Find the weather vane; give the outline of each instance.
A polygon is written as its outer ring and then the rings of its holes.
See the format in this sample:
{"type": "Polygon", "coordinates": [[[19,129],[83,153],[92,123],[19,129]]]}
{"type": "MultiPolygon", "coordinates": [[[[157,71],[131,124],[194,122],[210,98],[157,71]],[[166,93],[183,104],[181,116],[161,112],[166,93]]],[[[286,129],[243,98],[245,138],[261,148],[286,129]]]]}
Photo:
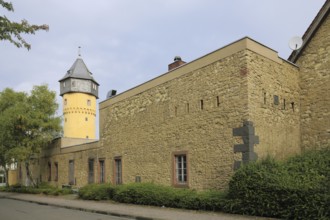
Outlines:
{"type": "Polygon", "coordinates": [[[78,49],[78,56],[81,57],[81,46],[79,46],[78,49]]]}

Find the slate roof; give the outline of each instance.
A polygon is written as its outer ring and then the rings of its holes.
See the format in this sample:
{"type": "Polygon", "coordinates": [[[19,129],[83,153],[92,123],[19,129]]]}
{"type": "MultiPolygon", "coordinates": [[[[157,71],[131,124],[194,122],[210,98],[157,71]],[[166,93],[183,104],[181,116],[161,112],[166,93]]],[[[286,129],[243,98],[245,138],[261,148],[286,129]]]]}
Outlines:
{"type": "Polygon", "coordinates": [[[72,78],[81,79],[91,80],[98,85],[99,85],[95,80],[92,75],[92,74],[88,69],[86,65],[81,57],[78,57],[72,66],[67,72],[65,76],[61,79],[60,78],[59,82],[63,81],[68,78],[72,78]]]}

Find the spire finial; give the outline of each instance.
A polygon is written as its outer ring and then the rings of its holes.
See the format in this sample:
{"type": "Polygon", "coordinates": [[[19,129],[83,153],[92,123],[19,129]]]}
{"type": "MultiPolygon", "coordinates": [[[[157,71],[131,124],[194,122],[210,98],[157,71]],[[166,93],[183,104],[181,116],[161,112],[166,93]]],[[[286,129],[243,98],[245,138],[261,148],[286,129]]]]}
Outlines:
{"type": "Polygon", "coordinates": [[[81,46],[79,46],[78,49],[78,57],[81,57],[81,46]]]}

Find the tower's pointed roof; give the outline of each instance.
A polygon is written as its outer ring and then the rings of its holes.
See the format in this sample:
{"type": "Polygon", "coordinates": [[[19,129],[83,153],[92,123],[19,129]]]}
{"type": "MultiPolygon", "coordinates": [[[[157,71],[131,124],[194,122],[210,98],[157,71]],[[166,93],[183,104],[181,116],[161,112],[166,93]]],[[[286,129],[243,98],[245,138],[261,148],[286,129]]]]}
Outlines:
{"type": "Polygon", "coordinates": [[[73,78],[82,79],[91,80],[98,85],[99,85],[94,79],[91,72],[88,69],[82,58],[79,56],[68,71],[67,72],[65,76],[60,80],[59,80],[60,82],[68,78],[73,78]]]}

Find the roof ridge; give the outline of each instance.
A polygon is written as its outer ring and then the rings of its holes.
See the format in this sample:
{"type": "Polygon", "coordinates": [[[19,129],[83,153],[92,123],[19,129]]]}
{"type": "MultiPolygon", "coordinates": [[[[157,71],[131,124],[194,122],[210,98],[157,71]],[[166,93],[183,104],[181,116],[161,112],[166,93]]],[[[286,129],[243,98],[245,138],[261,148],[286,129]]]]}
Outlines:
{"type": "Polygon", "coordinates": [[[312,37],[321,25],[325,19],[327,17],[330,10],[330,0],[326,0],[322,7],[321,7],[319,11],[309,26],[306,30],[302,38],[303,39],[303,43],[302,47],[298,50],[293,51],[290,55],[288,59],[291,62],[295,63],[299,57],[301,53],[304,49],[311,39],[312,37]]]}

